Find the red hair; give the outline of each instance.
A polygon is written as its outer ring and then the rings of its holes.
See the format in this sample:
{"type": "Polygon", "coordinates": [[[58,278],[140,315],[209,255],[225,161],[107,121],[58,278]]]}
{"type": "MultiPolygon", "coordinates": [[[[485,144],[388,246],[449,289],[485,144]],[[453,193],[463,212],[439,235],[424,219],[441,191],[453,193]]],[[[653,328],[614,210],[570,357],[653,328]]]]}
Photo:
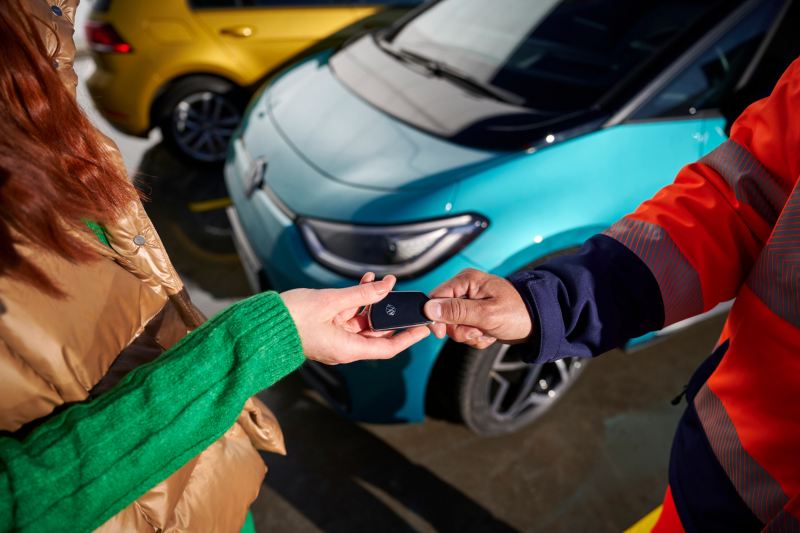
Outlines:
{"type": "Polygon", "coordinates": [[[0,0],[0,48],[3,56],[0,65],[0,275],[8,275],[29,283],[55,296],[64,296],[52,279],[17,251],[16,245],[24,241],[38,246],[74,263],[86,262],[99,258],[90,246],[67,230],[71,227],[86,233],[85,219],[106,223],[114,221],[137,195],[123,169],[118,167],[100,135],[81,110],[72,94],[57,74],[40,33],[47,25],[31,16],[18,0],[0,0]]]}

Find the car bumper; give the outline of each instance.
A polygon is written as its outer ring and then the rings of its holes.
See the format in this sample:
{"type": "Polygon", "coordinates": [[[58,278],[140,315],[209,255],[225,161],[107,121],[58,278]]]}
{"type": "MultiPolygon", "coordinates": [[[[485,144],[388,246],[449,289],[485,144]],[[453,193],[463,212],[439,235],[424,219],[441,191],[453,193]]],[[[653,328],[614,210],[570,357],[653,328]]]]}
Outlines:
{"type": "Polygon", "coordinates": [[[150,107],[159,81],[153,77],[153,69],[145,68],[138,64],[145,60],[133,54],[129,55],[92,54],[97,67],[87,82],[87,87],[97,109],[110,124],[123,133],[136,136],[146,136],[152,127],[150,123],[150,107]]]}
{"type": "Polygon", "coordinates": [[[269,289],[269,284],[265,277],[264,269],[262,264],[249,242],[242,227],[241,221],[234,206],[226,208],[226,213],[231,226],[233,239],[236,250],[241,262],[249,285],[253,293],[258,293],[269,289]]]}

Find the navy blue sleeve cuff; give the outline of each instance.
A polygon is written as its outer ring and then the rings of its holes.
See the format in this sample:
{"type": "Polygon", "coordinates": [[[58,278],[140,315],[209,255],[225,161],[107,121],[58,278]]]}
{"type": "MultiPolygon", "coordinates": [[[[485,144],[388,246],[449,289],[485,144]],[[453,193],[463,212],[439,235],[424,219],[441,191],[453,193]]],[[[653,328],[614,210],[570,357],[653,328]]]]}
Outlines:
{"type": "Polygon", "coordinates": [[[547,360],[557,359],[559,357],[541,357],[545,354],[560,354],[561,341],[564,337],[564,326],[560,309],[552,305],[558,300],[553,291],[553,285],[533,271],[515,274],[509,277],[509,280],[523,297],[534,325],[532,335],[528,342],[532,349],[530,362],[543,362],[542,359],[547,360]]]}
{"type": "Polygon", "coordinates": [[[645,263],[618,241],[604,235],[596,235],[587,241],[576,254],[558,257],[534,269],[514,274],[508,278],[525,301],[534,325],[534,333],[529,341],[530,351],[527,358],[529,362],[540,363],[568,357],[592,357],[624,344],[627,340],[663,327],[664,317],[663,303],[657,282],[645,263]]]}

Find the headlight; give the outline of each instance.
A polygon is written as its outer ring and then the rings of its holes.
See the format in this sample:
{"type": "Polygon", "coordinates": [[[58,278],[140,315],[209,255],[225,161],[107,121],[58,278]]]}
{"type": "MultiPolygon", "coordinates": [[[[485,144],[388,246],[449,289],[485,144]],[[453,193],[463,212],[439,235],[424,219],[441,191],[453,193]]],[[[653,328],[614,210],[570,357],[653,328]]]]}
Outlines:
{"type": "Polygon", "coordinates": [[[409,278],[423,273],[435,267],[462,249],[488,227],[488,219],[472,213],[454,217],[410,224],[386,226],[363,226],[302,218],[298,223],[306,243],[315,259],[332,270],[349,277],[357,278],[367,271],[374,271],[376,275],[393,274],[400,278],[409,278]]]}

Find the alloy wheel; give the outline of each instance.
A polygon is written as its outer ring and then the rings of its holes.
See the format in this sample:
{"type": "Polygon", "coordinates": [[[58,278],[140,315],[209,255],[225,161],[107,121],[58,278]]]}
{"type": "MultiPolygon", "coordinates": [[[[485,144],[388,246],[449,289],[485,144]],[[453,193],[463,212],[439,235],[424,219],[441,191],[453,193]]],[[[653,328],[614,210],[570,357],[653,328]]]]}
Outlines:
{"type": "Polygon", "coordinates": [[[559,397],[585,367],[585,361],[575,358],[569,358],[541,364],[528,364],[522,358],[523,346],[502,345],[496,355],[489,373],[489,404],[491,415],[498,421],[509,421],[524,418],[529,421],[541,414],[559,397]]]}
{"type": "Polygon", "coordinates": [[[234,131],[241,121],[242,115],[237,106],[229,99],[222,95],[208,91],[191,94],[180,100],[175,107],[173,112],[172,123],[175,141],[181,150],[194,159],[206,162],[218,162],[224,160],[230,140],[234,131]]]}

